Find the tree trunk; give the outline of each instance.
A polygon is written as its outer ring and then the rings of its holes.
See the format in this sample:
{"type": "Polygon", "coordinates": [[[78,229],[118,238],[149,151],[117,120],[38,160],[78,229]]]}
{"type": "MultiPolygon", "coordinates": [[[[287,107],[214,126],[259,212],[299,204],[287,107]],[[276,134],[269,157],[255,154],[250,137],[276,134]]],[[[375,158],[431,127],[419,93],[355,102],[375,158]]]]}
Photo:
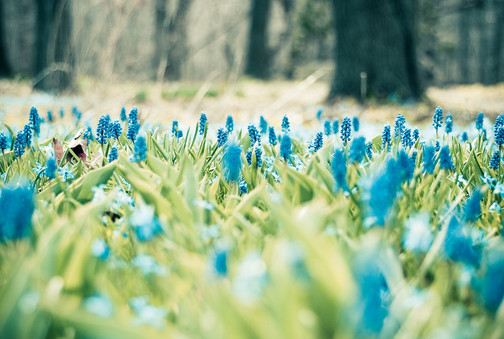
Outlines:
{"type": "Polygon", "coordinates": [[[495,84],[504,79],[501,77],[502,69],[502,64],[504,56],[502,52],[504,35],[504,2],[501,0],[494,0],[494,11],[496,18],[495,25],[492,38],[491,55],[490,57],[491,63],[489,75],[489,83],[495,84]]]}
{"type": "Polygon", "coordinates": [[[419,98],[421,94],[416,54],[414,9],[415,1],[403,0],[382,1],[368,0],[332,0],[335,33],[337,42],[335,48],[335,74],[329,98],[343,95],[361,98],[361,73],[365,73],[367,84],[367,94],[382,98],[392,94],[396,94],[403,98],[419,98]]]}
{"type": "Polygon", "coordinates": [[[34,88],[46,91],[62,91],[73,87],[73,74],[74,62],[71,43],[71,23],[70,0],[37,0],[37,20],[35,70],[34,88]]]}
{"type": "Polygon", "coordinates": [[[182,73],[182,65],[188,54],[187,39],[187,16],[193,0],[179,0],[175,15],[171,19],[168,26],[168,53],[167,51],[168,58],[164,74],[164,79],[175,80],[180,80],[182,73]]]}
{"type": "MultiPolygon", "coordinates": [[[[165,25],[167,16],[167,12],[168,0],[155,0],[155,24],[154,43],[155,47],[154,52],[152,57],[152,61],[154,73],[154,80],[163,80],[159,79],[159,71],[162,66],[161,64],[166,52],[165,33],[165,25]]],[[[164,70],[161,68],[161,72],[164,70]]],[[[163,74],[161,73],[161,78],[163,74]]]]}
{"type": "Polygon", "coordinates": [[[4,4],[0,3],[0,77],[8,77],[12,75],[12,69],[8,57],[7,46],[5,38],[4,24],[5,20],[4,21],[3,5],[4,4]]]}
{"type": "Polygon", "coordinates": [[[469,11],[471,10],[470,8],[465,6],[465,0],[463,0],[459,15],[459,40],[458,44],[459,48],[458,58],[459,72],[459,83],[466,84],[470,82],[469,75],[469,43],[470,15],[469,11]]]}
{"type": "Polygon", "coordinates": [[[252,4],[251,23],[249,34],[247,57],[245,72],[246,74],[256,78],[265,79],[269,77],[269,60],[268,37],[268,26],[271,9],[271,0],[253,0],[252,4]]]}
{"type": "Polygon", "coordinates": [[[484,84],[488,84],[488,78],[487,73],[488,63],[487,59],[488,53],[487,41],[488,21],[486,18],[486,13],[487,9],[485,0],[480,0],[477,4],[477,9],[478,13],[477,18],[477,23],[479,34],[478,60],[477,58],[478,66],[478,74],[477,78],[478,82],[484,84]]]}

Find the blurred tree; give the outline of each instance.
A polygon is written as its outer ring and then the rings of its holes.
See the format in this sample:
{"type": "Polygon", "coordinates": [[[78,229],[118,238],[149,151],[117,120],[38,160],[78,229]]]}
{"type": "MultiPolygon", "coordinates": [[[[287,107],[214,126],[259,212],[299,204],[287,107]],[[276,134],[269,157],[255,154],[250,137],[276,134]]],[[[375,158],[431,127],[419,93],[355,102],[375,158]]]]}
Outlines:
{"type": "Polygon", "coordinates": [[[155,4],[154,11],[155,9],[154,21],[155,25],[154,42],[154,47],[155,49],[152,56],[153,68],[156,71],[155,76],[155,80],[162,80],[163,74],[159,71],[163,72],[164,70],[162,63],[165,52],[166,54],[165,41],[165,25],[167,14],[167,0],[155,0],[155,4]]]}
{"type": "MultiPolygon", "coordinates": [[[[180,80],[182,73],[182,64],[187,58],[188,53],[187,40],[188,40],[187,33],[187,16],[193,0],[179,0],[177,7],[173,16],[171,16],[168,25],[166,34],[168,46],[167,55],[167,60],[164,75],[164,79],[175,80],[180,80]]],[[[159,17],[156,18],[156,23],[160,23],[161,19],[166,17],[166,13],[163,14],[162,11],[157,11],[159,17]]],[[[164,38],[164,34],[163,36],[160,38],[164,38]]]]}
{"type": "Polygon", "coordinates": [[[252,0],[250,25],[245,74],[262,79],[268,78],[270,74],[270,52],[268,46],[268,33],[269,21],[271,10],[271,0],[252,0]]]}
{"type": "Polygon", "coordinates": [[[34,88],[46,91],[60,91],[72,88],[74,80],[74,59],[72,51],[71,34],[71,21],[70,0],[37,0],[37,17],[35,63],[35,69],[34,88]]]}
{"type": "Polygon", "coordinates": [[[373,0],[332,0],[335,33],[337,42],[335,48],[335,74],[330,93],[330,98],[341,95],[346,95],[358,98],[361,96],[361,73],[365,71],[367,84],[367,94],[379,97],[385,97],[391,94],[396,94],[404,98],[419,98],[422,92],[419,80],[416,52],[415,31],[415,1],[404,0],[377,1],[373,0]]]}
{"type": "Polygon", "coordinates": [[[12,69],[10,63],[8,59],[7,47],[5,38],[4,25],[5,19],[4,21],[3,3],[0,2],[0,77],[9,77],[12,73],[12,69]]]}
{"type": "Polygon", "coordinates": [[[504,0],[494,0],[495,25],[492,38],[492,43],[490,52],[491,56],[490,55],[491,65],[489,75],[489,83],[494,84],[504,80],[502,65],[504,61],[504,57],[502,51],[503,47],[504,31],[504,0]]]}

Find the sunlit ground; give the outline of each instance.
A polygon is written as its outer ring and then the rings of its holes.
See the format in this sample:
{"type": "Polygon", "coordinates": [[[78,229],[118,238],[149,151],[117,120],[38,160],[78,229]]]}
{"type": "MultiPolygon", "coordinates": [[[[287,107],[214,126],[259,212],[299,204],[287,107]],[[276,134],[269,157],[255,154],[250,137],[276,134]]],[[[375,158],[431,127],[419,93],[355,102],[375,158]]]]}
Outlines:
{"type": "Polygon", "coordinates": [[[446,112],[452,113],[456,124],[464,125],[472,121],[478,112],[483,111],[486,117],[493,121],[496,115],[504,112],[504,83],[494,86],[473,85],[444,88],[429,88],[423,101],[418,103],[382,102],[371,100],[365,105],[359,104],[356,100],[348,99],[327,103],[326,100],[330,84],[315,74],[302,81],[276,81],[264,82],[247,79],[241,79],[232,83],[167,83],[163,84],[151,83],[119,82],[111,83],[88,78],[78,79],[76,95],[58,96],[32,91],[30,81],[0,81],[0,114],[5,117],[5,122],[14,125],[24,123],[31,106],[36,106],[43,117],[49,109],[57,113],[62,106],[67,112],[75,105],[83,112],[83,118],[88,119],[104,114],[110,114],[113,118],[118,116],[122,105],[129,109],[136,105],[139,109],[143,120],[150,119],[157,122],[170,122],[175,119],[186,125],[192,124],[202,111],[207,114],[211,122],[224,123],[226,116],[232,114],[236,121],[244,123],[258,119],[261,114],[274,124],[279,125],[281,119],[286,113],[294,124],[301,124],[307,127],[317,124],[316,113],[320,107],[324,110],[323,118],[341,117],[346,115],[357,116],[366,121],[380,123],[387,121],[392,122],[397,113],[402,112],[410,122],[420,125],[429,124],[434,108],[439,105],[446,112]]]}

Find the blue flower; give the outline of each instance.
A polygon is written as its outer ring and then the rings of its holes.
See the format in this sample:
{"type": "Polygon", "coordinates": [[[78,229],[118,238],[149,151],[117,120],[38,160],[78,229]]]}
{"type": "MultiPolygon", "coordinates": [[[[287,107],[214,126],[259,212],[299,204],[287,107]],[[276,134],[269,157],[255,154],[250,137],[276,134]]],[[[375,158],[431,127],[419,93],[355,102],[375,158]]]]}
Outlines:
{"type": "Polygon", "coordinates": [[[321,108],[317,110],[316,115],[317,120],[321,121],[319,120],[321,120],[322,113],[323,115],[323,111],[321,108]]]}
{"type": "Polygon", "coordinates": [[[8,145],[8,139],[4,132],[0,132],[0,152],[3,153],[7,150],[8,145]]]}
{"type": "Polygon", "coordinates": [[[499,150],[495,150],[492,154],[489,165],[489,168],[492,169],[496,170],[499,169],[500,165],[500,154],[499,150]]]}
{"type": "Polygon", "coordinates": [[[172,125],[172,126],[171,130],[172,136],[177,136],[177,132],[179,127],[179,124],[177,120],[173,120],[172,125]]]}
{"type": "Polygon", "coordinates": [[[115,120],[114,122],[110,123],[109,124],[109,137],[116,139],[117,139],[121,136],[122,132],[122,128],[119,120],[115,120]]]}
{"type": "Polygon", "coordinates": [[[323,136],[322,132],[318,132],[315,138],[310,146],[311,149],[314,153],[321,149],[323,145],[323,136]]]}
{"type": "Polygon", "coordinates": [[[327,118],[324,122],[324,126],[323,124],[324,129],[324,133],[326,136],[330,136],[332,134],[332,130],[330,121],[327,118]]]}
{"type": "Polygon", "coordinates": [[[228,272],[227,262],[228,252],[227,250],[217,250],[213,258],[213,266],[215,270],[216,273],[220,276],[226,276],[228,272]]]}
{"type": "Polygon", "coordinates": [[[345,192],[349,191],[346,179],[347,171],[347,161],[344,152],[341,150],[337,149],[334,154],[331,163],[331,170],[333,177],[335,180],[335,188],[333,189],[337,192],[340,188],[345,192]]]}
{"type": "Polygon", "coordinates": [[[435,110],[435,112],[433,116],[433,127],[434,127],[436,131],[442,126],[443,118],[443,112],[441,108],[441,107],[438,106],[435,110]]]}
{"type": "Polygon", "coordinates": [[[234,128],[234,124],[232,116],[229,115],[227,118],[226,123],[226,128],[228,132],[228,133],[232,133],[232,132],[234,128]]]}
{"type": "Polygon", "coordinates": [[[365,138],[363,137],[359,137],[355,139],[354,139],[350,148],[349,153],[349,159],[353,162],[357,162],[361,163],[364,158],[366,150],[366,145],[365,138]]]}
{"type": "Polygon", "coordinates": [[[277,143],[277,139],[274,128],[275,127],[271,126],[269,128],[268,140],[269,138],[269,143],[271,146],[275,146],[277,143]]]}
{"type": "Polygon", "coordinates": [[[403,244],[404,248],[410,251],[417,253],[426,253],[429,249],[433,241],[433,235],[431,227],[429,223],[430,218],[428,213],[423,213],[415,216],[411,217],[406,221],[405,230],[403,237],[403,244]]]}
{"type": "Polygon", "coordinates": [[[24,130],[22,130],[18,132],[15,139],[13,147],[14,149],[14,154],[16,158],[18,158],[22,156],[24,154],[26,145],[25,143],[26,139],[24,134],[24,130]]]}
{"type": "Polygon", "coordinates": [[[358,132],[360,127],[360,122],[357,116],[354,116],[352,122],[353,128],[355,132],[358,132]]]}
{"type": "Polygon", "coordinates": [[[475,124],[477,130],[481,130],[483,127],[484,116],[483,112],[481,112],[477,115],[476,119],[475,124]]]}
{"type": "MultiPolygon", "coordinates": [[[[389,213],[389,211],[393,204],[397,194],[397,190],[400,183],[400,179],[397,174],[399,167],[394,159],[392,158],[388,160],[388,161],[385,169],[376,177],[371,186],[369,192],[369,206],[371,214],[374,218],[370,219],[372,225],[384,226],[385,222],[385,218],[389,213]]],[[[408,174],[404,171],[403,178],[408,174]]]]}
{"type": "Polygon", "coordinates": [[[37,167],[36,167],[31,170],[34,171],[37,176],[41,175],[40,174],[45,172],[46,168],[46,166],[44,166],[42,167],[40,163],[36,162],[35,163],[37,167]]]}
{"type": "Polygon", "coordinates": [[[25,147],[29,147],[31,146],[31,142],[32,132],[30,125],[29,126],[28,124],[24,126],[23,134],[24,138],[24,145],[25,147]]]}
{"type": "Polygon", "coordinates": [[[142,205],[139,207],[137,207],[129,219],[130,223],[133,228],[135,233],[138,240],[142,242],[149,241],[157,234],[162,233],[162,229],[159,221],[157,217],[155,216],[153,207],[146,205],[142,205]]]}
{"type": "Polygon", "coordinates": [[[435,147],[435,152],[439,152],[441,148],[439,140],[437,140],[435,141],[435,145],[434,149],[435,147]]]}
{"type": "Polygon", "coordinates": [[[56,159],[53,157],[49,157],[46,164],[46,168],[45,175],[50,179],[54,179],[56,174],[57,166],[56,159]]]}
{"type": "Polygon", "coordinates": [[[472,195],[468,200],[465,206],[464,211],[464,220],[467,222],[474,222],[478,219],[480,214],[481,214],[481,207],[480,203],[483,197],[483,196],[480,190],[475,190],[472,195]]]}
{"type": "Polygon", "coordinates": [[[478,292],[483,305],[486,309],[493,313],[496,313],[502,303],[504,296],[504,284],[502,283],[504,280],[504,254],[502,249],[491,248],[486,251],[482,266],[485,268],[482,270],[483,276],[477,280],[476,285],[474,289],[478,292]]]}
{"type": "Polygon", "coordinates": [[[30,111],[29,118],[30,125],[34,132],[37,137],[40,133],[40,118],[37,109],[34,107],[32,107],[30,111]]]}
{"type": "Polygon", "coordinates": [[[404,150],[401,150],[398,155],[397,161],[395,165],[395,172],[400,183],[411,180],[413,178],[415,167],[415,163],[408,155],[404,150]]]}
{"type": "Polygon", "coordinates": [[[59,170],[57,171],[60,176],[62,176],[62,181],[65,182],[69,179],[74,179],[74,174],[70,171],[68,169],[68,163],[65,167],[61,167],[57,169],[59,170]]]}
{"type": "Polygon", "coordinates": [[[450,152],[449,148],[447,145],[440,149],[439,157],[440,169],[444,169],[449,170],[453,169],[455,166],[452,161],[451,155],[450,152]]]}
{"type": "Polygon", "coordinates": [[[248,185],[246,181],[245,180],[241,180],[239,184],[239,193],[240,195],[245,194],[248,192],[248,185]]]}
{"type": "Polygon", "coordinates": [[[259,122],[260,133],[262,134],[266,134],[268,129],[268,124],[264,117],[261,114],[260,119],[260,124],[259,122]]]}
{"type": "Polygon", "coordinates": [[[453,130],[453,120],[451,114],[447,114],[445,121],[445,132],[448,134],[452,132],[453,130]]]}
{"type": "Polygon", "coordinates": [[[382,152],[386,149],[384,148],[387,147],[387,151],[390,152],[391,144],[391,129],[389,125],[388,124],[384,126],[384,129],[381,136],[382,140],[382,145],[381,150],[382,152]]]}
{"type": "Polygon", "coordinates": [[[95,139],[94,138],[92,131],[92,129],[89,125],[85,131],[84,131],[83,135],[83,139],[87,139],[87,145],[89,145],[89,142],[95,139]]]}
{"type": "Polygon", "coordinates": [[[347,144],[351,137],[351,120],[349,117],[345,117],[343,120],[341,127],[341,133],[340,137],[342,141],[343,141],[345,145],[347,144]]]}
{"type": "Polygon", "coordinates": [[[139,136],[136,140],[134,146],[134,162],[140,162],[146,159],[147,155],[147,147],[145,138],[143,136],[139,136]]]}
{"type": "Polygon", "coordinates": [[[430,173],[428,174],[433,174],[436,165],[435,158],[435,148],[431,146],[426,146],[424,147],[423,156],[423,165],[424,171],[430,173]]]}
{"type": "Polygon", "coordinates": [[[500,114],[496,119],[494,127],[494,139],[497,139],[498,137],[498,132],[500,128],[500,127],[504,126],[504,115],[500,114]]]}
{"type": "Polygon", "coordinates": [[[337,135],[339,128],[339,122],[336,118],[333,122],[332,126],[332,130],[333,134],[337,135]]]}
{"type": "Polygon", "coordinates": [[[262,152],[263,154],[262,148],[258,146],[258,147],[255,148],[256,163],[257,167],[261,167],[262,165],[262,152]]]}
{"type": "Polygon", "coordinates": [[[21,239],[30,236],[32,229],[32,224],[31,220],[35,208],[33,192],[29,185],[15,187],[10,185],[2,186],[0,193],[0,215],[2,216],[0,219],[0,241],[21,239]]]}
{"type": "Polygon", "coordinates": [[[64,118],[64,112],[63,108],[60,108],[60,118],[64,118]]]}
{"type": "Polygon", "coordinates": [[[465,143],[466,142],[468,141],[468,136],[467,132],[464,131],[461,136],[461,141],[465,143]]]}
{"type": "Polygon", "coordinates": [[[199,131],[199,135],[203,135],[204,134],[207,123],[207,118],[205,114],[205,113],[202,112],[200,116],[200,118],[198,126],[199,131]]]}
{"type": "Polygon", "coordinates": [[[444,252],[447,258],[456,262],[461,262],[470,265],[479,265],[481,258],[481,248],[474,244],[467,227],[463,227],[459,222],[455,216],[453,216],[449,223],[444,244],[444,252]]]}
{"type": "Polygon", "coordinates": [[[285,115],[282,120],[281,126],[282,130],[283,133],[287,134],[290,130],[290,125],[288,117],[285,115]]]}
{"type": "Polygon", "coordinates": [[[218,147],[220,147],[224,146],[228,139],[228,132],[223,128],[219,128],[217,132],[217,143],[218,147]]]}
{"type": "Polygon", "coordinates": [[[138,122],[138,110],[136,107],[132,107],[134,108],[130,111],[128,118],[127,135],[127,139],[132,141],[133,142],[134,142],[137,136],[140,126],[138,122]]]}
{"type": "Polygon", "coordinates": [[[233,143],[234,144],[228,144],[223,157],[224,176],[227,181],[231,181],[236,182],[239,180],[240,172],[242,167],[241,154],[242,150],[239,146],[233,143]]]}
{"type": "Polygon", "coordinates": [[[504,146],[504,125],[502,125],[496,130],[495,135],[495,142],[500,148],[503,144],[504,146]]]}
{"type": "Polygon", "coordinates": [[[280,147],[280,155],[284,160],[285,161],[289,160],[292,153],[292,143],[291,138],[287,135],[289,134],[284,134],[286,135],[282,136],[280,147]]]}
{"type": "Polygon", "coordinates": [[[248,127],[248,132],[250,139],[250,143],[252,147],[258,140],[260,143],[260,138],[259,133],[256,128],[253,124],[249,124],[248,127]]]}
{"type": "Polygon", "coordinates": [[[407,148],[413,146],[413,141],[411,137],[411,131],[409,128],[405,128],[403,135],[401,139],[401,142],[404,148],[407,148]]]}
{"type": "Polygon", "coordinates": [[[102,145],[106,144],[107,142],[107,138],[109,137],[109,133],[110,127],[109,128],[110,122],[110,117],[107,115],[102,115],[99,120],[98,126],[96,132],[96,137],[98,142],[102,145]]]}
{"type": "Polygon", "coordinates": [[[371,159],[373,158],[373,143],[371,142],[369,142],[366,147],[366,154],[370,160],[371,159]]]}
{"type": "Polygon", "coordinates": [[[104,261],[105,260],[109,257],[110,253],[110,249],[107,244],[106,241],[100,238],[98,238],[93,241],[91,248],[91,254],[95,257],[99,259],[104,261]]]}
{"type": "Polygon", "coordinates": [[[413,132],[413,142],[416,142],[419,138],[420,136],[419,131],[416,127],[413,132]]]}
{"type": "Polygon", "coordinates": [[[53,122],[53,118],[52,111],[50,110],[48,110],[47,115],[47,119],[49,123],[52,123],[53,122]]]}
{"type": "Polygon", "coordinates": [[[252,156],[253,154],[252,149],[248,149],[246,153],[246,160],[248,165],[251,166],[252,164],[252,156]]]}
{"type": "Polygon", "coordinates": [[[127,120],[126,111],[125,107],[124,106],[121,108],[120,115],[120,119],[123,123],[124,122],[127,120]]]}
{"type": "Polygon", "coordinates": [[[177,135],[177,140],[183,137],[183,131],[182,130],[178,130],[177,135]]]}
{"type": "Polygon", "coordinates": [[[394,132],[395,140],[396,140],[403,137],[402,136],[405,126],[406,121],[404,116],[400,113],[399,113],[395,120],[394,127],[394,132]]]}
{"type": "Polygon", "coordinates": [[[109,155],[108,160],[109,163],[114,161],[118,159],[118,148],[117,146],[113,146],[110,151],[109,155]]]}

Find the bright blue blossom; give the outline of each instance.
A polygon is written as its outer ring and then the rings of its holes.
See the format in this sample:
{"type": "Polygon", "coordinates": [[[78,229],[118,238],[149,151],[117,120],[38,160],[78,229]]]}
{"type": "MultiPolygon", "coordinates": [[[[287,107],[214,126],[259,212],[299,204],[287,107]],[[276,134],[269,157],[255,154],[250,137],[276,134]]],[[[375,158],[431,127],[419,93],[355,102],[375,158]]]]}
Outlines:
{"type": "Polygon", "coordinates": [[[349,117],[345,117],[343,120],[341,127],[341,133],[340,137],[344,144],[346,145],[350,139],[351,137],[351,120],[349,117]]]}
{"type": "Polygon", "coordinates": [[[32,107],[30,111],[29,118],[30,125],[34,132],[37,137],[40,133],[40,118],[37,109],[34,107],[32,107]]]}
{"type": "Polygon", "coordinates": [[[263,152],[261,147],[256,147],[255,149],[256,163],[257,167],[261,167],[262,165],[262,154],[263,152]]]}
{"type": "Polygon", "coordinates": [[[110,151],[109,155],[108,160],[109,163],[114,161],[118,159],[118,148],[117,146],[113,146],[110,151]]]}
{"type": "Polygon", "coordinates": [[[313,141],[310,146],[311,149],[314,153],[321,149],[323,145],[323,136],[322,132],[318,132],[315,137],[313,141]]]}
{"type": "Polygon", "coordinates": [[[411,135],[411,131],[409,128],[405,128],[401,140],[402,145],[406,148],[414,146],[413,145],[413,141],[411,135]]]}
{"type": "Polygon", "coordinates": [[[146,159],[147,157],[147,147],[145,138],[143,136],[139,136],[136,140],[134,146],[134,162],[140,162],[146,159]]]}
{"type": "Polygon", "coordinates": [[[242,194],[246,194],[248,191],[248,186],[246,181],[245,180],[241,180],[239,184],[239,193],[242,194]]]}
{"type": "Polygon", "coordinates": [[[395,168],[394,172],[395,172],[400,183],[411,180],[413,177],[415,168],[415,164],[404,150],[401,150],[398,155],[397,160],[395,164],[395,168]]]}
{"type": "Polygon", "coordinates": [[[334,135],[337,135],[339,128],[339,121],[336,119],[335,119],[332,124],[332,131],[334,135]]]}
{"type": "Polygon", "coordinates": [[[228,133],[232,133],[232,132],[234,128],[234,122],[232,116],[229,115],[227,118],[226,123],[226,128],[228,132],[228,133]]]}
{"type": "Polygon", "coordinates": [[[3,153],[7,150],[8,145],[8,139],[5,133],[4,132],[0,132],[0,152],[3,153]]]}
{"type": "Polygon", "coordinates": [[[148,241],[152,239],[155,235],[162,233],[162,228],[160,223],[157,217],[154,212],[154,207],[146,205],[141,205],[135,209],[129,220],[138,240],[142,242],[148,241]]]}
{"type": "Polygon", "coordinates": [[[468,136],[467,132],[464,131],[461,136],[461,141],[465,143],[466,142],[468,141],[468,136]]]}
{"type": "Polygon", "coordinates": [[[371,159],[373,158],[373,144],[374,143],[370,142],[366,145],[366,154],[370,160],[371,159]]]}
{"type": "MultiPolygon", "coordinates": [[[[385,220],[389,213],[390,208],[392,207],[395,200],[400,183],[400,179],[397,173],[399,167],[394,159],[390,158],[387,163],[386,168],[376,177],[371,186],[369,193],[369,201],[368,203],[372,217],[369,220],[371,225],[381,226],[385,225],[385,220]]],[[[402,176],[406,177],[408,168],[406,168],[402,176]]]]}
{"type": "Polygon", "coordinates": [[[281,126],[282,130],[283,133],[287,134],[290,130],[290,125],[288,117],[285,115],[282,120],[281,126]]]}
{"type": "Polygon", "coordinates": [[[394,127],[394,132],[395,140],[396,140],[403,137],[402,136],[405,126],[406,121],[404,116],[400,113],[399,113],[395,120],[394,127]]]}
{"type": "Polygon", "coordinates": [[[335,180],[335,187],[334,189],[336,193],[340,188],[345,192],[349,191],[346,179],[347,171],[347,161],[345,155],[343,151],[339,149],[337,149],[334,154],[332,158],[331,165],[331,170],[333,177],[335,180]]]}
{"type": "Polygon", "coordinates": [[[125,107],[124,106],[121,108],[120,115],[120,119],[123,123],[124,122],[127,120],[126,111],[125,107]]]}
{"type": "Polygon", "coordinates": [[[85,131],[84,131],[83,135],[83,139],[87,139],[87,145],[89,145],[89,142],[95,139],[94,138],[92,131],[92,129],[89,125],[85,131]]]}
{"type": "Polygon", "coordinates": [[[262,134],[266,134],[268,129],[268,124],[264,117],[261,114],[260,119],[260,124],[259,122],[260,133],[262,134]]]}
{"type": "Polygon", "coordinates": [[[115,120],[114,122],[109,123],[109,137],[111,138],[118,139],[122,134],[122,128],[119,120],[115,120]]]}
{"type": "Polygon", "coordinates": [[[323,113],[323,111],[321,108],[317,110],[316,115],[317,120],[321,121],[321,117],[323,113]]]}
{"type": "Polygon", "coordinates": [[[183,137],[183,131],[182,130],[178,130],[177,135],[177,140],[183,137]]]}
{"type": "Polygon", "coordinates": [[[32,229],[32,224],[31,220],[35,208],[33,191],[29,185],[15,187],[10,185],[2,186],[0,193],[0,241],[21,239],[30,236],[32,229]]]}
{"type": "Polygon", "coordinates": [[[416,127],[413,132],[412,138],[413,136],[413,142],[415,142],[419,139],[420,135],[419,131],[416,127]]]}
{"type": "Polygon", "coordinates": [[[464,211],[464,220],[467,222],[474,222],[478,219],[480,214],[481,214],[481,207],[480,203],[483,197],[483,196],[480,190],[475,190],[472,195],[468,200],[465,206],[464,211]]]}
{"type": "Polygon", "coordinates": [[[433,174],[436,165],[435,158],[435,148],[431,146],[426,146],[424,147],[423,158],[423,165],[424,171],[430,173],[428,174],[433,174]]]}
{"type": "Polygon", "coordinates": [[[62,177],[62,181],[65,182],[69,179],[73,179],[75,178],[73,173],[72,172],[68,170],[68,163],[66,166],[58,168],[58,169],[57,173],[62,177]]]}
{"type": "Polygon", "coordinates": [[[223,128],[219,128],[217,132],[217,143],[218,147],[220,147],[224,146],[228,139],[228,132],[223,128]]]}
{"type": "Polygon", "coordinates": [[[503,144],[504,146],[504,125],[501,125],[497,130],[494,137],[495,137],[495,142],[500,148],[503,144]]]}
{"type": "Polygon", "coordinates": [[[260,138],[259,133],[256,128],[253,124],[249,124],[248,127],[248,132],[250,139],[250,143],[252,147],[256,142],[260,140],[260,138]]]}
{"type": "Polygon", "coordinates": [[[484,307],[492,313],[496,313],[502,303],[504,296],[504,284],[502,283],[504,280],[504,254],[502,249],[489,248],[485,253],[482,266],[485,268],[483,276],[479,279],[476,282],[475,290],[479,292],[479,296],[484,307]]]}
{"type": "Polygon", "coordinates": [[[51,110],[48,110],[47,115],[47,121],[50,123],[54,122],[53,121],[53,115],[51,110]]]}
{"type": "Polygon", "coordinates": [[[207,123],[207,118],[206,114],[202,112],[200,116],[198,127],[199,133],[199,135],[203,135],[205,131],[207,123]]]}
{"type": "Polygon", "coordinates": [[[252,164],[252,157],[253,153],[252,149],[249,148],[246,153],[246,160],[248,165],[251,166],[252,164]]]}
{"type": "Polygon", "coordinates": [[[468,227],[463,227],[454,215],[449,222],[444,245],[444,252],[447,258],[453,261],[465,263],[467,265],[479,265],[481,258],[481,249],[478,245],[474,244],[468,227]]]}
{"type": "Polygon", "coordinates": [[[358,132],[360,127],[360,122],[358,117],[356,116],[354,116],[352,120],[352,122],[353,128],[355,132],[358,132]]]}
{"type": "Polygon", "coordinates": [[[381,151],[383,152],[385,149],[386,148],[388,152],[390,152],[391,146],[391,129],[389,125],[388,124],[384,126],[384,129],[381,136],[382,140],[382,144],[381,151]]]}
{"type": "Polygon", "coordinates": [[[292,152],[292,142],[290,137],[286,134],[283,136],[282,137],[280,147],[280,156],[286,161],[290,159],[292,152]]]}
{"type": "Polygon", "coordinates": [[[128,119],[127,134],[126,132],[127,138],[128,140],[135,141],[140,127],[138,120],[138,110],[135,106],[129,113],[128,119]]]}
{"type": "Polygon", "coordinates": [[[364,137],[359,137],[355,139],[354,139],[351,145],[349,152],[349,158],[352,162],[356,162],[361,163],[364,158],[366,151],[366,142],[364,137]]]}
{"type": "Polygon", "coordinates": [[[30,125],[29,126],[28,124],[24,126],[23,134],[24,138],[24,145],[25,147],[29,147],[31,146],[31,142],[32,132],[30,125]]]}
{"type": "Polygon", "coordinates": [[[434,145],[435,151],[435,152],[439,152],[441,148],[439,140],[436,140],[435,143],[435,147],[434,145]]]}
{"type": "Polygon", "coordinates": [[[482,130],[483,126],[484,116],[483,112],[481,112],[477,115],[476,119],[475,124],[477,130],[482,130]]]}
{"type": "Polygon", "coordinates": [[[437,132],[442,125],[443,121],[443,112],[441,108],[441,107],[438,106],[435,110],[435,112],[433,116],[433,126],[437,132]]]}
{"type": "Polygon", "coordinates": [[[504,126],[504,115],[500,114],[496,119],[494,127],[494,138],[496,141],[499,136],[498,134],[500,127],[504,126]]]}
{"type": "Polygon", "coordinates": [[[270,126],[268,135],[269,143],[271,146],[275,146],[277,143],[277,139],[274,128],[273,126],[270,126]]]}
{"type": "Polygon", "coordinates": [[[451,115],[452,114],[447,114],[445,121],[445,132],[448,134],[452,132],[453,130],[453,119],[451,115]]]}
{"type": "Polygon", "coordinates": [[[451,155],[450,152],[449,148],[447,145],[442,147],[440,151],[439,156],[440,169],[444,169],[449,170],[453,169],[455,166],[452,161],[451,155]]]}
{"type": "Polygon", "coordinates": [[[24,130],[22,130],[18,132],[15,139],[13,147],[14,149],[14,154],[16,158],[18,158],[22,156],[24,154],[25,150],[25,141],[26,139],[24,135],[24,130]]]}
{"type": "Polygon", "coordinates": [[[240,172],[242,167],[241,154],[242,150],[239,146],[233,143],[234,144],[228,144],[223,157],[223,170],[224,176],[227,181],[231,181],[236,182],[239,180],[240,172]]]}
{"type": "MultiPolygon", "coordinates": [[[[228,272],[227,262],[228,252],[227,250],[217,250],[213,257],[213,267],[216,273],[220,276],[226,276],[228,272]]],[[[246,192],[246,182],[245,184],[245,194],[246,192]]],[[[240,182],[240,186],[241,188],[241,184],[240,182]]]]}
{"type": "Polygon", "coordinates": [[[500,165],[500,154],[499,150],[495,150],[492,154],[489,165],[489,168],[492,169],[496,170],[499,169],[500,165]]]}
{"type": "Polygon", "coordinates": [[[172,135],[173,136],[177,136],[177,132],[179,128],[179,124],[177,120],[173,120],[172,125],[171,131],[172,135]]]}
{"type": "Polygon", "coordinates": [[[93,242],[91,246],[91,254],[95,257],[99,259],[104,261],[105,260],[109,257],[110,253],[110,249],[105,240],[100,238],[96,238],[93,242]]]}
{"type": "Polygon", "coordinates": [[[102,115],[99,120],[98,126],[96,132],[96,138],[99,144],[103,145],[107,143],[107,139],[109,136],[110,126],[109,128],[110,122],[110,117],[107,115],[102,115]]]}
{"type": "Polygon", "coordinates": [[[47,161],[46,166],[45,175],[50,179],[54,179],[56,174],[57,166],[56,159],[53,157],[49,157],[47,161]]]}
{"type": "Polygon", "coordinates": [[[330,136],[332,134],[332,130],[330,121],[327,118],[324,122],[324,126],[323,124],[324,129],[324,133],[326,136],[330,136]]]}
{"type": "Polygon", "coordinates": [[[60,108],[60,118],[64,118],[64,112],[63,108],[60,108]]]}

